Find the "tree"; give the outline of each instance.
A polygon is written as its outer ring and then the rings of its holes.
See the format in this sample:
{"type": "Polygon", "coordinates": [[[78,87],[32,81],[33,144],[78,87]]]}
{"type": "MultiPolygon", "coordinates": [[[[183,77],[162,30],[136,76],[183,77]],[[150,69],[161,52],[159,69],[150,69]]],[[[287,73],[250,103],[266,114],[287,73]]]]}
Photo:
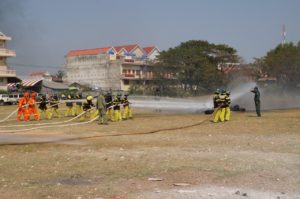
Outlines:
{"type": "Polygon", "coordinates": [[[202,91],[210,91],[223,84],[224,82],[221,75],[217,69],[217,64],[221,62],[236,62],[238,59],[235,49],[223,44],[220,45],[212,44],[206,41],[198,40],[192,40],[180,44],[180,45],[166,51],[162,51],[158,57],[158,63],[154,66],[155,70],[155,75],[158,82],[165,87],[174,87],[174,85],[181,87],[185,92],[192,93],[198,93],[202,91]],[[165,77],[166,74],[173,74],[173,81],[165,77]]]}
{"type": "Polygon", "coordinates": [[[263,72],[268,74],[271,76],[277,77],[280,83],[295,85],[300,83],[300,42],[298,42],[297,46],[292,43],[290,43],[282,45],[282,44],[278,45],[275,49],[270,50],[264,58],[263,71],[263,72]]]}
{"type": "Polygon", "coordinates": [[[65,76],[65,72],[62,70],[58,70],[55,76],[59,78],[63,78],[65,76]]]}

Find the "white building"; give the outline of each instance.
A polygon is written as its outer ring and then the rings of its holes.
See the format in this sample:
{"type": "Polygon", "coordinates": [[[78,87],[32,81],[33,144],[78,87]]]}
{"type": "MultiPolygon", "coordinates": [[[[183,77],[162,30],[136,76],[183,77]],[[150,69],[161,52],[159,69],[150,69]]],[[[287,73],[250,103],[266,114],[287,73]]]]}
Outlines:
{"type": "Polygon", "coordinates": [[[11,50],[6,48],[6,41],[10,41],[11,39],[11,37],[9,37],[0,32],[0,89],[5,90],[7,90],[7,88],[10,83],[14,83],[20,80],[16,77],[16,71],[11,69],[10,68],[7,64],[7,58],[13,57],[17,56],[16,55],[15,51],[11,50]]]}
{"type": "Polygon", "coordinates": [[[75,82],[81,84],[86,84],[93,87],[99,87],[105,90],[111,89],[114,90],[122,90],[127,91],[132,83],[141,81],[145,84],[148,81],[152,79],[153,75],[151,66],[159,52],[158,48],[154,47],[141,48],[138,44],[132,45],[117,46],[80,50],[72,50],[65,56],[66,60],[65,63],[66,81],[70,84],[75,82]]]}

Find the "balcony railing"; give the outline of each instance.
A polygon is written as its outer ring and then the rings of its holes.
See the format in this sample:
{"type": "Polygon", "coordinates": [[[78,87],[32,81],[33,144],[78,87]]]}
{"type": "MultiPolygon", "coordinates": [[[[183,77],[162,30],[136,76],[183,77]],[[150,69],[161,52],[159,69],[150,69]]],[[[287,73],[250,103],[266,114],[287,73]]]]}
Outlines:
{"type": "Polygon", "coordinates": [[[0,56],[12,57],[16,56],[16,55],[15,51],[4,48],[0,48],[0,56]]]}
{"type": "Polygon", "coordinates": [[[124,79],[140,79],[143,77],[141,75],[129,74],[124,74],[123,72],[122,77],[124,79]]]}
{"type": "Polygon", "coordinates": [[[12,77],[16,76],[16,70],[1,70],[0,68],[0,76],[2,77],[9,76],[7,77],[12,77]]]}
{"type": "Polygon", "coordinates": [[[124,74],[123,72],[122,77],[122,79],[133,79],[131,80],[145,79],[149,80],[153,79],[153,76],[144,74],[142,75],[128,74],[124,74]]]}

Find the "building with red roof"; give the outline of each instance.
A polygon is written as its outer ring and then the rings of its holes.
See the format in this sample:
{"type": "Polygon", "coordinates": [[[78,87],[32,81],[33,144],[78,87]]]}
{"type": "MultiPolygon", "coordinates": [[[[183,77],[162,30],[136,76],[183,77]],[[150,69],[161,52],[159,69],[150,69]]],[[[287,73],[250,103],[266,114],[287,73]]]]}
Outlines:
{"type": "Polygon", "coordinates": [[[143,49],[148,58],[148,59],[153,60],[157,59],[156,58],[159,54],[160,50],[155,46],[151,46],[149,47],[144,47],[143,49]]]}
{"type": "Polygon", "coordinates": [[[152,67],[152,62],[160,52],[155,46],[142,48],[137,44],[133,44],[129,45],[116,46],[79,50],[70,50],[65,56],[65,68],[66,76],[65,80],[70,84],[76,82],[82,84],[86,84],[92,87],[99,87],[105,90],[113,89],[114,90],[128,90],[131,84],[141,82],[144,84],[153,78],[152,67]]]}

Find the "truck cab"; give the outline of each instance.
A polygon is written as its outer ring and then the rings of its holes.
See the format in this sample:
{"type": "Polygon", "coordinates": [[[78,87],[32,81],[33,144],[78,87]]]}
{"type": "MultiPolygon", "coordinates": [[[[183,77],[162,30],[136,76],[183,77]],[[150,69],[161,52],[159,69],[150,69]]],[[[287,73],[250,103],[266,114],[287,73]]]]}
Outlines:
{"type": "Polygon", "coordinates": [[[7,94],[0,94],[0,105],[4,105],[9,103],[9,95],[7,94]]]}

